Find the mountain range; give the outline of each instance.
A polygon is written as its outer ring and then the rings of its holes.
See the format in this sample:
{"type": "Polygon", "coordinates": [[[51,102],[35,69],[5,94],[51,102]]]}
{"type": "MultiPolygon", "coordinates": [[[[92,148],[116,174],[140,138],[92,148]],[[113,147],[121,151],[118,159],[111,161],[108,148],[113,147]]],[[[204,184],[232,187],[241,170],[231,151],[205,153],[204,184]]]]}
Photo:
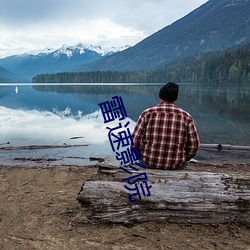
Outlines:
{"type": "Polygon", "coordinates": [[[195,54],[223,50],[230,47],[241,44],[250,42],[250,0],[210,0],[179,20],[148,37],[132,47],[108,57],[99,60],[93,63],[80,66],[75,71],[113,70],[114,71],[142,71],[155,69],[166,65],[178,59],[186,58],[195,54]]]}
{"type": "Polygon", "coordinates": [[[115,48],[103,51],[101,47],[95,46],[79,44],[75,46],[65,46],[55,51],[51,51],[30,55],[32,54],[17,55],[0,59],[0,66],[11,72],[22,76],[30,80],[34,76],[38,74],[47,73],[66,72],[73,71],[77,72],[96,71],[96,70],[103,71],[107,70],[112,71],[142,71],[158,69],[178,60],[190,57],[199,53],[222,51],[235,45],[246,44],[250,42],[250,0],[210,0],[182,18],[158,31],[135,45],[131,47],[115,48]]]}
{"type": "MultiPolygon", "coordinates": [[[[16,81],[17,79],[21,80],[30,81],[32,77],[38,74],[44,73],[48,73],[65,72],[72,71],[79,65],[92,62],[121,50],[128,48],[130,46],[116,47],[106,48],[99,46],[90,45],[81,43],[74,46],[64,45],[57,50],[47,49],[41,52],[32,53],[28,53],[20,55],[15,55],[0,59],[0,66],[9,72],[8,77],[8,81],[16,81]],[[11,72],[20,75],[19,78],[11,72]],[[11,74],[14,76],[11,78],[11,74]]],[[[2,76],[0,70],[0,78],[5,79],[4,75],[2,76]]]]}

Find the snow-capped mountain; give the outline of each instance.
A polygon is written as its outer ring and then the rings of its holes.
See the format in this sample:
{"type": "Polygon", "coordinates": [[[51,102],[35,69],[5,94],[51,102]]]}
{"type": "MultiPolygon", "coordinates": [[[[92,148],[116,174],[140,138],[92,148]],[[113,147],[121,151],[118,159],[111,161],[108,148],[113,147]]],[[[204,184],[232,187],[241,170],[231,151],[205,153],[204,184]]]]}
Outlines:
{"type": "Polygon", "coordinates": [[[79,43],[78,45],[72,46],[63,45],[62,47],[57,50],[56,49],[53,53],[53,56],[57,57],[63,54],[67,55],[68,58],[72,57],[75,53],[82,54],[86,53],[87,51],[91,51],[95,52],[100,55],[103,56],[109,55],[128,48],[130,47],[128,45],[121,47],[107,47],[91,45],[87,44],[79,43]]]}
{"type": "Polygon", "coordinates": [[[87,44],[80,43],[73,46],[64,45],[60,48],[55,50],[50,48],[47,48],[41,51],[34,51],[20,55],[15,55],[0,59],[0,66],[8,70],[31,80],[34,75],[46,73],[66,72],[71,71],[77,67],[84,64],[88,63],[93,62],[101,58],[123,50],[129,47],[129,46],[107,48],[107,47],[91,45],[87,44]]]}
{"type": "Polygon", "coordinates": [[[111,54],[121,51],[130,47],[131,46],[127,45],[120,47],[106,47],[98,45],[94,45],[88,44],[79,43],[76,45],[72,46],[66,45],[66,44],[59,48],[60,49],[47,48],[40,50],[32,51],[28,53],[23,54],[23,56],[32,55],[37,55],[42,56],[45,54],[51,54],[51,52],[55,58],[64,54],[69,58],[75,54],[83,54],[87,51],[92,51],[102,56],[110,55],[111,54]]]}

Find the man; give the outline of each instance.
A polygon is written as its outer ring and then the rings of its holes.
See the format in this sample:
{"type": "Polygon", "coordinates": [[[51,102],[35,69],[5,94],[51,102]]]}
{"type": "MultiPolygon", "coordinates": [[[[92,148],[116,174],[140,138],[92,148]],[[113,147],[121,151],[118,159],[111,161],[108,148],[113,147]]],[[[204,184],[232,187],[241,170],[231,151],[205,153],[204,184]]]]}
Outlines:
{"type": "Polygon", "coordinates": [[[199,146],[199,136],[193,119],[190,114],[178,107],[174,103],[178,97],[179,86],[175,83],[169,82],[160,89],[159,94],[160,102],[157,106],[146,109],[140,116],[135,127],[133,140],[134,144],[134,147],[138,147],[142,160],[139,162],[147,168],[166,169],[182,169],[186,167],[188,161],[194,157],[198,150],[199,146]]]}

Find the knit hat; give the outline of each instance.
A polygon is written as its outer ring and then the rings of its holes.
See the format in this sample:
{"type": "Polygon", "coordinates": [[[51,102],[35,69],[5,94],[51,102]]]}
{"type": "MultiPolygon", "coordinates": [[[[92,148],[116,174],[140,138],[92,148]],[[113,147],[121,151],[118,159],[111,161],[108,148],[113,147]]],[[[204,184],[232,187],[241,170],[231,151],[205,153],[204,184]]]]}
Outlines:
{"type": "Polygon", "coordinates": [[[159,92],[159,97],[163,100],[168,102],[172,102],[176,101],[178,97],[178,93],[179,87],[176,83],[170,82],[168,82],[168,83],[161,87],[160,91],[159,92]]]}

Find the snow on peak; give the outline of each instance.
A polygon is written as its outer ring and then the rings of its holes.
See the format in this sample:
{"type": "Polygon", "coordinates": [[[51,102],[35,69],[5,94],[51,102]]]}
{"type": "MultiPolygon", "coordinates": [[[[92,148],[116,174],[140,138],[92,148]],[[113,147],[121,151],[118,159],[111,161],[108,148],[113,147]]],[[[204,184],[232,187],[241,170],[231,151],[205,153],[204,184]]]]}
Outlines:
{"type": "Polygon", "coordinates": [[[117,47],[106,47],[98,45],[93,45],[87,44],[79,43],[73,46],[64,45],[60,48],[59,49],[54,51],[53,54],[54,57],[57,57],[61,55],[61,54],[65,54],[69,59],[74,53],[83,54],[87,51],[93,51],[103,56],[107,55],[108,54],[117,52],[128,48],[131,46],[125,45],[127,46],[117,47]]]}
{"type": "Polygon", "coordinates": [[[73,56],[73,54],[83,54],[87,51],[92,51],[97,53],[102,56],[115,53],[126,49],[130,47],[129,45],[122,46],[118,47],[110,47],[99,45],[95,45],[80,43],[77,44],[73,46],[71,46],[65,44],[61,47],[59,49],[51,48],[46,48],[38,50],[34,50],[21,55],[24,56],[31,56],[29,55],[36,56],[44,56],[48,54],[52,54],[54,57],[58,57],[61,55],[65,55],[69,58],[73,56]]]}

